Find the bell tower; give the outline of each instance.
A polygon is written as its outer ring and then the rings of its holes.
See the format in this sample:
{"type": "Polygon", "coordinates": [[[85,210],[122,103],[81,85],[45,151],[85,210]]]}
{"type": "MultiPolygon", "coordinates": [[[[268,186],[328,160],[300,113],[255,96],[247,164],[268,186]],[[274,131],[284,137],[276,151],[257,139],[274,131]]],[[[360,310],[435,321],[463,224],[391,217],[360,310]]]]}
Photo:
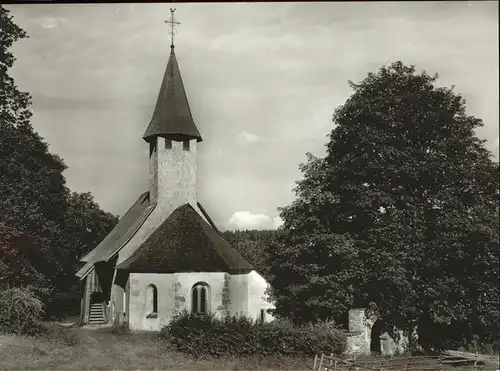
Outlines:
{"type": "Polygon", "coordinates": [[[164,217],[168,217],[174,209],[189,202],[195,208],[197,201],[197,145],[202,139],[193,119],[184,87],[174,49],[174,35],[175,25],[180,24],[173,19],[175,9],[171,9],[171,19],[165,22],[171,25],[171,51],[158,96],[152,118],[142,138],[149,144],[149,164],[150,168],[149,187],[150,198],[164,217]]]}

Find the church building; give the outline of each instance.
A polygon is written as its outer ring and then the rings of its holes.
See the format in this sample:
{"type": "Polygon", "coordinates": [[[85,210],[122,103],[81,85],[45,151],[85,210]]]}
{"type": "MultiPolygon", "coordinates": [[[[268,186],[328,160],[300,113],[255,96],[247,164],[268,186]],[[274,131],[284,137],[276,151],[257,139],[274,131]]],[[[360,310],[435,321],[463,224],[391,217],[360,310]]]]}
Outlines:
{"type": "Polygon", "coordinates": [[[266,311],[273,307],[266,294],[268,284],[238,252],[230,246],[197,199],[197,150],[203,139],[193,119],[181,76],[172,41],[171,51],[152,117],[142,138],[149,147],[149,190],[141,194],[101,243],[81,259],[83,266],[76,274],[84,283],[85,288],[81,302],[81,324],[128,324],[129,329],[156,331],[169,323],[175,315],[185,310],[200,315],[212,313],[219,317],[230,315],[243,315],[258,321],[268,321],[272,318],[266,311]]]}

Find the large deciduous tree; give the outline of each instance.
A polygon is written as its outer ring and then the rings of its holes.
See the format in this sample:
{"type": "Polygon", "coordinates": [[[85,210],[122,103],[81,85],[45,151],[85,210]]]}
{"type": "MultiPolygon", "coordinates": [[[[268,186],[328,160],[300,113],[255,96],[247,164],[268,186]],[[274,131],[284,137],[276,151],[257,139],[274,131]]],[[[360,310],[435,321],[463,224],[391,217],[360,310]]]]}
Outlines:
{"type": "Polygon", "coordinates": [[[325,158],[316,158],[310,155],[307,163],[301,166],[305,177],[297,183],[295,202],[281,210],[285,233],[280,245],[271,250],[271,269],[278,313],[300,320],[313,320],[327,317],[342,318],[348,308],[376,303],[381,315],[392,324],[409,331],[418,325],[422,343],[436,348],[447,345],[441,341],[458,339],[478,334],[484,337],[498,337],[498,306],[499,246],[498,235],[499,167],[474,131],[484,123],[479,119],[466,114],[465,100],[451,88],[437,87],[438,76],[415,72],[415,67],[396,62],[370,74],[359,84],[349,83],[354,91],[346,103],[335,111],[333,118],[335,126],[331,133],[325,158]]]}
{"type": "Polygon", "coordinates": [[[117,217],[101,209],[90,193],[83,193],[71,192],[67,200],[68,206],[64,222],[61,226],[61,231],[58,237],[59,254],[58,259],[59,269],[52,274],[51,281],[54,285],[53,299],[47,311],[53,315],[78,314],[82,287],[75,273],[80,267],[80,258],[96,247],[110,231],[118,221],[117,217]]]}
{"type": "Polygon", "coordinates": [[[30,286],[48,307],[47,314],[62,314],[79,309],[78,290],[78,279],[74,276],[79,258],[101,240],[116,223],[116,217],[102,211],[89,194],[71,193],[66,186],[63,171],[67,168],[61,158],[49,151],[47,143],[33,130],[30,121],[31,113],[30,109],[31,99],[29,94],[19,90],[8,71],[13,65],[15,58],[9,50],[13,43],[27,37],[26,33],[14,23],[8,10],[0,5],[0,280],[0,289],[7,287],[30,286]]]}
{"type": "Polygon", "coordinates": [[[18,90],[14,80],[8,73],[8,69],[12,67],[15,59],[9,49],[14,42],[27,37],[25,32],[14,23],[8,11],[0,6],[0,167],[0,222],[5,230],[3,245],[10,246],[11,253],[7,254],[5,249],[0,252],[0,256],[11,269],[10,283],[15,284],[27,281],[36,283],[38,289],[47,293],[50,287],[46,280],[39,280],[39,274],[48,275],[55,269],[57,255],[54,244],[60,230],[59,226],[65,216],[67,191],[63,174],[65,167],[63,161],[57,156],[50,153],[47,145],[33,129],[30,123],[31,113],[30,109],[31,99],[29,94],[18,90]],[[25,273],[18,272],[10,259],[17,260],[25,273]],[[32,278],[28,277],[28,272],[36,273],[32,278]]]}

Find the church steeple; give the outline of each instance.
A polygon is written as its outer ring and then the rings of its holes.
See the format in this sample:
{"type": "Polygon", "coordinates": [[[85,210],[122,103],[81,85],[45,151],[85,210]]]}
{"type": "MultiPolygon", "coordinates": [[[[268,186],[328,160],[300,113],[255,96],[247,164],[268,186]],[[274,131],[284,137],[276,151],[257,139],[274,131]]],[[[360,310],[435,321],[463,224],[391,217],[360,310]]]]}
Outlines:
{"type": "Polygon", "coordinates": [[[150,147],[149,158],[150,175],[149,180],[149,198],[151,202],[156,204],[155,211],[165,219],[174,209],[189,202],[195,208],[197,201],[197,145],[202,139],[193,119],[190,109],[180,73],[174,50],[173,39],[173,25],[178,23],[174,21],[173,15],[174,9],[171,9],[171,20],[166,22],[172,25],[172,35],[171,52],[151,121],[143,137],[150,147]]]}
{"type": "Polygon", "coordinates": [[[203,140],[194,122],[189,105],[180,72],[174,49],[174,25],[179,23],[174,20],[173,13],[175,9],[171,9],[171,20],[165,22],[171,24],[171,33],[172,37],[170,46],[171,50],[170,55],[158,96],[156,104],[152,118],[142,138],[149,143],[154,137],[161,136],[170,139],[180,141],[192,139],[197,139],[197,143],[203,140]]]}

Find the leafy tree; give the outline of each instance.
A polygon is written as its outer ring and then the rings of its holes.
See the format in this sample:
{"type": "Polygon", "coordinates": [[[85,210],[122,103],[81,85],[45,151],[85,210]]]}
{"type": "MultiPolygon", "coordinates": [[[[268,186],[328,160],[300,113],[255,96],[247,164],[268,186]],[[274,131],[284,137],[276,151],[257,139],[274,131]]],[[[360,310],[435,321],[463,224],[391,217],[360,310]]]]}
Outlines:
{"type": "Polygon", "coordinates": [[[117,217],[101,209],[90,193],[82,193],[72,192],[68,199],[68,208],[59,238],[59,244],[62,248],[58,259],[61,267],[52,277],[52,281],[56,289],[53,293],[54,299],[48,309],[50,313],[55,315],[78,314],[80,309],[81,287],[79,279],[75,276],[75,272],[81,267],[80,258],[96,247],[106,236],[118,221],[117,217]]]}
{"type": "Polygon", "coordinates": [[[256,271],[264,277],[269,278],[268,255],[268,247],[277,236],[279,236],[279,230],[237,230],[235,231],[226,231],[222,233],[224,237],[232,247],[239,251],[243,257],[252,264],[256,271]]]}
{"type": "Polygon", "coordinates": [[[40,283],[43,279],[43,275],[39,273],[28,258],[30,249],[32,245],[32,241],[19,233],[17,230],[8,226],[0,222],[0,291],[8,288],[11,286],[20,286],[29,287],[36,286],[40,287],[40,283]]]}
{"type": "Polygon", "coordinates": [[[8,75],[7,70],[13,66],[15,59],[12,53],[8,51],[14,42],[27,37],[26,33],[12,21],[12,16],[9,15],[9,11],[0,5],[0,100],[0,124],[13,126],[28,125],[31,113],[28,108],[31,99],[28,93],[20,92],[15,84],[14,79],[8,75]]]}
{"type": "MultiPolygon", "coordinates": [[[[38,288],[47,294],[50,285],[37,274],[50,274],[55,265],[53,243],[59,232],[59,225],[63,220],[66,209],[67,192],[62,172],[66,167],[60,158],[49,153],[47,145],[33,129],[29,121],[31,114],[29,107],[31,102],[29,94],[18,90],[13,78],[8,75],[8,68],[12,67],[15,57],[7,50],[18,40],[27,37],[24,31],[14,24],[8,11],[0,6],[0,87],[0,194],[0,222],[5,232],[9,230],[10,238],[3,241],[3,245],[9,244],[11,251],[10,258],[16,259],[27,275],[19,275],[20,271],[16,271],[10,259],[8,266],[11,270],[10,278],[18,276],[12,284],[19,283],[24,280],[37,283],[38,288]],[[28,271],[37,273],[30,277],[28,271]]],[[[7,258],[4,250],[1,255],[7,258]]]]}
{"type": "Polygon", "coordinates": [[[288,317],[298,324],[314,321],[334,319],[341,323],[345,322],[347,312],[354,298],[356,278],[363,266],[357,259],[358,252],[348,234],[333,233],[332,227],[333,209],[334,194],[325,187],[325,181],[331,177],[331,170],[324,159],[319,158],[307,153],[308,162],[299,166],[304,175],[304,179],[297,183],[295,190],[297,198],[290,207],[281,209],[281,216],[284,221],[282,236],[270,245],[268,251],[271,281],[273,296],[277,306],[276,314],[288,317]]]}
{"type": "Polygon", "coordinates": [[[418,324],[423,345],[438,348],[444,346],[444,338],[456,339],[478,333],[495,338],[498,328],[498,286],[499,264],[498,225],[499,168],[482,141],[475,136],[475,129],[483,125],[481,120],[466,114],[464,99],[450,88],[436,87],[437,75],[416,72],[415,67],[396,62],[370,74],[359,84],[350,83],[355,93],[334,113],[333,120],[336,126],[331,132],[325,159],[309,156],[308,163],[301,166],[305,178],[297,183],[295,202],[281,210],[285,234],[279,246],[272,249],[270,261],[278,313],[302,320],[312,320],[327,317],[341,318],[347,308],[375,302],[382,316],[389,322],[409,331],[418,324]],[[432,331],[435,342],[424,335],[432,331]]]}
{"type": "Polygon", "coordinates": [[[0,288],[26,286],[45,302],[47,315],[62,314],[79,310],[78,279],[74,276],[80,256],[101,241],[117,221],[111,214],[103,212],[88,193],[81,194],[71,193],[66,186],[63,171],[67,168],[61,158],[49,152],[48,145],[33,129],[30,123],[31,113],[30,109],[31,99],[29,94],[18,90],[13,78],[8,73],[8,69],[13,66],[15,59],[9,49],[14,42],[27,37],[26,33],[14,23],[8,11],[0,5],[0,195],[0,279],[0,288]]]}

